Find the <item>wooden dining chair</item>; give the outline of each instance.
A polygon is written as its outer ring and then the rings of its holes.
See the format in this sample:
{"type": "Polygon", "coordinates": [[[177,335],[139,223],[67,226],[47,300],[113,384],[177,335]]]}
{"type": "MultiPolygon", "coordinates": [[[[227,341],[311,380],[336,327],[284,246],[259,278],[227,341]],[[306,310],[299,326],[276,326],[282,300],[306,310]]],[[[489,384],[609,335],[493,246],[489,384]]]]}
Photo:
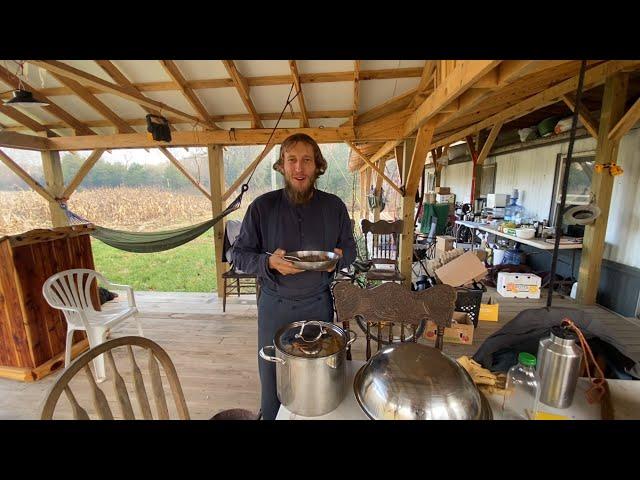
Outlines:
{"type": "MultiPolygon", "coordinates": [[[[46,420],[54,419],[54,412],[58,413],[57,418],[68,418],[71,413],[73,419],[89,420],[94,419],[106,420],[121,419],[167,420],[173,417],[182,420],[189,420],[190,416],[178,375],[172,361],[164,349],[149,339],[137,336],[127,336],[108,341],[87,351],[67,368],[50,390],[42,410],[41,419],[46,420]],[[107,373],[107,380],[99,386],[91,368],[91,362],[97,356],[102,354],[106,357],[107,373]],[[168,403],[163,382],[163,376],[168,384],[173,404],[168,403]],[[129,391],[135,394],[136,402],[132,402],[129,391]],[[64,391],[67,402],[59,401],[64,391]],[[146,387],[150,384],[150,389],[151,403],[146,387]]],[[[260,415],[241,409],[231,409],[219,412],[211,419],[258,419],[260,415]]]]}
{"type": "Polygon", "coordinates": [[[367,260],[373,265],[366,273],[366,279],[369,281],[379,280],[384,281],[400,282],[404,280],[404,275],[400,273],[398,264],[400,237],[403,229],[403,221],[399,220],[391,222],[383,220],[372,222],[364,218],[361,222],[361,227],[365,240],[365,245],[367,260]],[[393,267],[384,269],[384,265],[393,267]]]}
{"type": "MultiPolygon", "coordinates": [[[[385,345],[398,342],[416,342],[424,332],[427,320],[431,320],[437,325],[436,348],[442,350],[445,326],[450,328],[455,305],[456,289],[447,285],[437,285],[422,291],[411,291],[407,287],[394,283],[385,283],[369,289],[363,289],[344,281],[334,285],[332,292],[338,321],[342,321],[344,329],[349,328],[350,320],[355,320],[366,335],[366,360],[371,357],[371,340],[376,341],[378,351],[385,345]]],[[[350,348],[347,352],[347,359],[351,360],[350,348]]]]}

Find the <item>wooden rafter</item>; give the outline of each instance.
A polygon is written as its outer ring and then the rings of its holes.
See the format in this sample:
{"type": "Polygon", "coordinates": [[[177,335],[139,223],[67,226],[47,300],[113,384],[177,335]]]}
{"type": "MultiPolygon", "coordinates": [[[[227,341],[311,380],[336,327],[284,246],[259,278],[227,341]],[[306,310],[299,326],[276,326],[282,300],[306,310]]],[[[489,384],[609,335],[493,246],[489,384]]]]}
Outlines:
{"type": "Polygon", "coordinates": [[[179,171],[199,190],[211,201],[211,195],[186,169],[165,147],[160,147],[160,150],[179,171]]]}
{"type": "Polygon", "coordinates": [[[368,166],[375,171],[395,190],[402,196],[402,190],[388,177],[384,173],[376,164],[380,159],[373,160],[365,156],[352,142],[346,141],[345,143],[359,156],[363,159],[368,166]]]}
{"type": "Polygon", "coordinates": [[[417,134],[415,145],[409,169],[406,175],[407,182],[405,188],[405,194],[411,196],[415,195],[419,184],[421,173],[424,167],[432,136],[436,126],[435,120],[430,120],[420,127],[417,134]]]}
{"type": "MultiPolygon", "coordinates": [[[[448,145],[465,137],[500,122],[506,123],[536,110],[557,102],[561,96],[574,91],[577,87],[578,77],[574,76],[570,78],[503,110],[498,113],[472,125],[464,128],[446,137],[435,142],[432,147],[448,145]]],[[[604,82],[606,77],[635,65],[640,67],[640,61],[609,61],[597,65],[585,71],[584,84],[584,90],[592,88],[604,82]]]]}
{"type": "Polygon", "coordinates": [[[358,113],[360,100],[360,60],[354,60],[354,76],[353,80],[354,84],[353,107],[353,112],[351,118],[351,124],[355,126],[358,113]]]}
{"type": "Polygon", "coordinates": [[[252,128],[262,128],[262,123],[250,97],[249,86],[243,76],[239,72],[233,60],[222,60],[222,61],[229,75],[233,81],[234,85],[240,96],[243,103],[252,116],[252,128]]]}
{"type": "Polygon", "coordinates": [[[105,93],[111,93],[144,106],[171,113],[191,123],[196,123],[200,121],[197,117],[186,113],[160,102],[144,97],[141,93],[137,93],[130,89],[104,80],[98,77],[58,61],[51,61],[29,60],[30,63],[43,68],[49,71],[66,77],[81,83],[98,89],[105,93]]]}
{"type": "Polygon", "coordinates": [[[421,79],[414,96],[409,107],[413,108],[420,104],[433,89],[433,85],[435,76],[436,60],[426,60],[422,73],[421,79]]]}
{"type": "Polygon", "coordinates": [[[298,104],[300,109],[301,117],[301,127],[309,127],[309,119],[305,103],[298,71],[297,65],[295,60],[289,60],[289,64],[292,76],[293,81],[295,85],[296,90],[298,94],[297,96],[298,104]]]}
{"type": "Polygon", "coordinates": [[[194,110],[196,111],[201,121],[206,124],[215,129],[219,128],[210,120],[209,113],[202,103],[197,97],[193,90],[186,84],[188,83],[173,60],[159,60],[166,73],[172,78],[178,88],[194,110]]]}
{"type": "Polygon", "coordinates": [[[609,140],[615,142],[620,140],[640,119],[640,97],[630,108],[616,124],[611,130],[608,136],[609,140]]]}
{"type": "MultiPolygon", "coordinates": [[[[397,69],[361,70],[360,75],[360,80],[386,79],[409,78],[421,77],[422,68],[399,68],[397,69]]],[[[353,72],[349,71],[341,72],[309,73],[299,75],[301,84],[310,83],[321,83],[344,82],[353,81],[353,72]]],[[[249,87],[279,85],[291,85],[291,75],[269,76],[245,77],[249,87]]],[[[235,87],[231,78],[223,79],[216,79],[187,80],[186,86],[191,89],[207,89],[235,87]]],[[[157,91],[173,91],[177,90],[175,83],[171,81],[161,82],[143,82],[132,84],[139,92],[157,91]]],[[[42,94],[51,96],[62,95],[67,95],[71,93],[67,87],[53,87],[40,90],[42,94]]],[[[102,93],[102,90],[88,86],[91,93],[102,93]]]]}
{"type": "MultiPolygon", "coordinates": [[[[397,96],[373,107],[365,112],[357,116],[357,123],[365,123],[374,121],[391,113],[406,109],[409,105],[417,89],[412,89],[402,94],[397,96]]],[[[349,120],[340,125],[343,126],[351,125],[351,120],[349,120]]]]}
{"type": "MultiPolygon", "coordinates": [[[[594,119],[590,112],[586,108],[584,104],[581,104],[579,109],[578,116],[582,123],[584,127],[589,133],[593,137],[597,139],[599,126],[598,125],[598,121],[594,119]]],[[[561,96],[561,98],[571,111],[575,113],[575,99],[570,94],[566,94],[561,96]]]]}
{"type": "Polygon", "coordinates": [[[28,129],[35,132],[45,132],[49,135],[54,136],[58,136],[48,128],[37,121],[16,109],[9,106],[4,105],[0,105],[0,113],[1,113],[22,125],[23,126],[28,129]]]}
{"type": "Polygon", "coordinates": [[[83,86],[79,82],[54,73],[50,74],[59,82],[69,88],[88,105],[109,121],[112,125],[116,127],[119,133],[133,133],[136,131],[100,100],[92,94],[83,86]]]}
{"type": "MultiPolygon", "coordinates": [[[[91,135],[95,133],[88,128],[85,124],[74,117],[54,103],[51,99],[24,81],[21,83],[30,90],[36,99],[50,104],[42,108],[64,122],[66,128],[70,127],[79,135],[91,135]]],[[[10,85],[14,88],[18,88],[20,82],[19,82],[18,78],[1,65],[0,68],[0,80],[10,85]]]]}
{"type": "Polygon", "coordinates": [[[0,149],[0,160],[12,171],[35,191],[48,201],[55,202],[54,197],[39,183],[35,180],[13,160],[0,149]]]}

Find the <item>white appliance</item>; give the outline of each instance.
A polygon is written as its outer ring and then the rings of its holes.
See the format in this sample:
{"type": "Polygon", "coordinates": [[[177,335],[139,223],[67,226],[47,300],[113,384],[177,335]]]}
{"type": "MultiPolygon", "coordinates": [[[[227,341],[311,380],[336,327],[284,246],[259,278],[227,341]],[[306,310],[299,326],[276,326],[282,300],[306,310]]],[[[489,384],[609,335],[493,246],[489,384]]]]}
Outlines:
{"type": "Polygon", "coordinates": [[[509,203],[510,199],[510,194],[487,194],[487,201],[486,208],[506,207],[509,203]]]}

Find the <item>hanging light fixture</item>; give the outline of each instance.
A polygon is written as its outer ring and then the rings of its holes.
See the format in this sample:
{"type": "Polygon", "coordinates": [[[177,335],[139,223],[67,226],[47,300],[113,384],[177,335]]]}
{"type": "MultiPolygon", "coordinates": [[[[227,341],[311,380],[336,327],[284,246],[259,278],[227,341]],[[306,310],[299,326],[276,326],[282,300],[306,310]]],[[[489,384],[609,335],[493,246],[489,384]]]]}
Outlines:
{"type": "Polygon", "coordinates": [[[23,107],[33,107],[35,106],[42,107],[50,105],[45,101],[40,101],[33,97],[33,93],[24,88],[22,79],[24,76],[24,61],[17,61],[19,68],[15,75],[18,80],[18,88],[13,91],[13,98],[3,103],[6,105],[14,107],[20,106],[23,107]]]}

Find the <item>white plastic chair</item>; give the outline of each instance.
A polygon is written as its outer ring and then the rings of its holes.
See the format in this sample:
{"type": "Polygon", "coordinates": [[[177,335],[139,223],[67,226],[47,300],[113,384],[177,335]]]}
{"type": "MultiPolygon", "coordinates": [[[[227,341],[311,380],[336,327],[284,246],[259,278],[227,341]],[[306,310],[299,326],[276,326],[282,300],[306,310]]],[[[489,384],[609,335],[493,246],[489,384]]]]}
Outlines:
{"type": "MultiPolygon", "coordinates": [[[[65,358],[65,369],[70,365],[73,333],[77,330],[82,330],[86,331],[90,348],[93,348],[105,342],[108,330],[130,317],[134,318],[138,326],[139,335],[144,336],[141,324],[135,316],[138,312],[132,288],[126,285],[113,284],[98,272],[88,269],[71,269],[54,274],[43,284],[43,296],[52,307],[63,311],[67,322],[67,328],[65,358]],[[124,290],[127,294],[127,305],[111,308],[107,311],[99,311],[94,308],[91,298],[91,287],[94,280],[107,287],[117,290],[124,290]]],[[[94,359],[94,365],[99,382],[106,379],[103,354],[94,359]]]]}

